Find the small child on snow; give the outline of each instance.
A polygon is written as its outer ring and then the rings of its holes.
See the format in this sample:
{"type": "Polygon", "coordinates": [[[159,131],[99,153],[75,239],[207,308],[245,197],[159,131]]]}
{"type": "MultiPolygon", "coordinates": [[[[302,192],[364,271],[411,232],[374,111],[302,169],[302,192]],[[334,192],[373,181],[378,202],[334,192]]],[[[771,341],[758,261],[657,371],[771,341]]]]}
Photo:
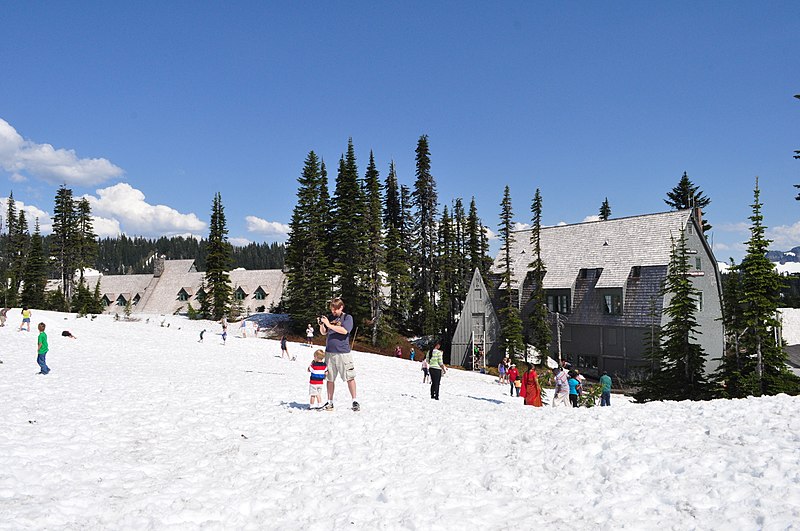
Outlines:
{"type": "Polygon", "coordinates": [[[310,373],[309,391],[310,399],[309,409],[318,409],[322,407],[322,389],[327,370],[327,366],[325,362],[325,352],[319,349],[314,352],[314,358],[308,368],[310,373]]]}
{"type": "Polygon", "coordinates": [[[199,341],[198,342],[202,343],[204,338],[204,334],[206,331],[204,328],[200,333],[199,337],[199,341]]]}
{"type": "Polygon", "coordinates": [[[40,371],[38,374],[46,375],[51,371],[46,364],[46,355],[49,350],[47,336],[45,332],[46,324],[42,322],[38,324],[39,335],[37,341],[38,344],[37,349],[37,362],[40,367],[40,371]]]}

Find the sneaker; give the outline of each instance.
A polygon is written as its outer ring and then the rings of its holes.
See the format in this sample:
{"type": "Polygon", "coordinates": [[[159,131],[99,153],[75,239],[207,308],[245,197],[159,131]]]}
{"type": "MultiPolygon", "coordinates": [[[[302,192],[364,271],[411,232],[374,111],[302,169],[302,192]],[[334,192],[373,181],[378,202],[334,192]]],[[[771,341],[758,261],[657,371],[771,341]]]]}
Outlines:
{"type": "Polygon", "coordinates": [[[360,411],[360,406],[358,402],[357,401],[353,401],[352,406],[352,410],[355,411],[360,411]]]}
{"type": "Polygon", "coordinates": [[[334,406],[332,402],[328,401],[320,408],[318,409],[322,410],[327,411],[332,411],[334,408],[334,406]]]}

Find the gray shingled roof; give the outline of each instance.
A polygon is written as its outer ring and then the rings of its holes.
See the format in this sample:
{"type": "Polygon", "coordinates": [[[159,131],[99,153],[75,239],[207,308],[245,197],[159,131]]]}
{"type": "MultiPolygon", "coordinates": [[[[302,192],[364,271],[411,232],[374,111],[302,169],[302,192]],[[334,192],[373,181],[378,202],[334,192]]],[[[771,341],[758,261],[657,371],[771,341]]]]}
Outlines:
{"type": "MultiPolygon", "coordinates": [[[[547,272],[544,279],[544,289],[573,288],[581,268],[602,268],[603,272],[597,284],[597,288],[624,287],[633,266],[646,266],[665,265],[669,263],[672,238],[678,238],[690,217],[689,210],[662,213],[542,228],[540,232],[542,256],[547,272]]],[[[514,241],[511,246],[512,288],[518,288],[523,282],[534,257],[531,242],[531,229],[513,232],[514,241]]],[[[491,271],[501,272],[502,251],[495,259],[491,271]]]]}

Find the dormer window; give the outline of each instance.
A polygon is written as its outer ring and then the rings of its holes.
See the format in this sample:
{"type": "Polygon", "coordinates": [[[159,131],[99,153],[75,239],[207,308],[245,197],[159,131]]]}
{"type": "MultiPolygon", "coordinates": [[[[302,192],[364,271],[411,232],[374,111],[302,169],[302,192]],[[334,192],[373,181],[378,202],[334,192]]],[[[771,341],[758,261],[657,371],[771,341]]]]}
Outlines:
{"type": "Polygon", "coordinates": [[[190,297],[186,290],[182,288],[179,292],[177,296],[177,300],[183,302],[188,301],[190,297]]]}
{"type": "Polygon", "coordinates": [[[256,291],[254,293],[253,298],[256,300],[265,300],[267,295],[265,291],[264,291],[262,287],[258,287],[256,291]]]}
{"type": "Polygon", "coordinates": [[[234,293],[234,296],[235,300],[239,301],[243,301],[245,299],[246,295],[244,291],[241,287],[238,287],[234,293]]]}

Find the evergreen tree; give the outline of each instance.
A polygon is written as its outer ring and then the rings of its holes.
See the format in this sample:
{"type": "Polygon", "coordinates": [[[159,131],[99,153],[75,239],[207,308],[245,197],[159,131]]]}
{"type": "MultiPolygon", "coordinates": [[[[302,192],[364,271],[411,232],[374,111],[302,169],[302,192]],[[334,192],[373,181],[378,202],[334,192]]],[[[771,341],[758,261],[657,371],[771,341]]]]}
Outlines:
{"type": "Polygon", "coordinates": [[[477,268],[486,279],[491,262],[487,255],[488,244],[486,240],[484,227],[478,216],[474,195],[471,200],[466,225],[466,253],[468,256],[468,276],[477,268]]]}
{"type": "Polygon", "coordinates": [[[422,135],[419,139],[416,151],[416,178],[411,198],[416,211],[416,246],[412,260],[415,269],[414,306],[422,309],[422,314],[418,320],[418,325],[422,325],[424,335],[436,332],[429,325],[436,320],[427,312],[435,312],[436,302],[435,265],[437,233],[436,226],[437,219],[438,199],[435,182],[431,172],[430,152],[427,135],[422,135]]]}
{"type": "Polygon", "coordinates": [[[16,222],[11,226],[9,235],[10,262],[8,271],[10,280],[9,285],[9,301],[13,300],[15,304],[19,297],[19,292],[25,272],[28,254],[30,236],[28,232],[28,226],[24,210],[19,210],[16,222]]]}
{"type": "MultiPolygon", "coordinates": [[[[533,290],[531,296],[531,312],[529,318],[530,341],[538,351],[545,356],[549,355],[549,347],[552,337],[552,331],[549,319],[543,282],[546,272],[545,265],[541,257],[541,220],[543,204],[540,191],[537,187],[531,206],[532,217],[531,244],[533,248],[533,260],[528,266],[531,270],[533,278],[533,290]]],[[[546,362],[543,356],[542,363],[546,362]]]]}
{"type": "Polygon", "coordinates": [[[669,269],[661,295],[670,295],[669,303],[664,312],[668,319],[661,331],[660,364],[650,378],[644,382],[642,389],[636,396],[637,400],[643,401],[656,400],[700,400],[710,398],[710,389],[704,374],[705,356],[701,345],[696,342],[699,327],[695,315],[698,310],[699,290],[693,286],[689,272],[691,268],[685,234],[681,233],[680,239],[672,245],[669,269]]]}
{"type": "MultiPolygon", "coordinates": [[[[467,291],[472,278],[472,271],[469,267],[469,257],[467,253],[467,220],[462,199],[458,197],[454,202],[452,219],[453,223],[453,259],[454,276],[451,299],[452,303],[451,311],[454,316],[454,321],[460,315],[467,295],[467,291]]],[[[452,329],[454,333],[455,328],[453,325],[452,329]]]]}
{"type": "Polygon", "coordinates": [[[738,268],[741,273],[741,296],[739,300],[742,307],[742,323],[746,328],[742,336],[740,347],[746,351],[741,358],[741,377],[737,383],[739,396],[756,395],[772,395],[780,393],[796,394],[800,392],[800,381],[787,368],[787,355],[783,348],[781,339],[776,337],[775,331],[779,326],[777,314],[780,298],[781,280],[773,265],[766,256],[771,240],[766,239],[761,210],[760,191],[756,180],[750,232],[746,255],[738,268]]]}
{"type": "Polygon", "coordinates": [[[76,269],[77,259],[76,251],[77,247],[76,243],[79,234],[76,213],[72,190],[61,184],[56,193],[52,229],[51,252],[63,289],[63,294],[65,298],[65,307],[72,298],[74,283],[74,273],[76,269]]]}
{"type": "Polygon", "coordinates": [[[705,220],[705,208],[710,204],[711,200],[705,196],[703,192],[699,190],[699,186],[693,184],[685,171],[678,184],[671,191],[667,193],[667,199],[664,200],[666,204],[676,210],[699,208],[703,215],[702,226],[704,234],[713,227],[705,220]]]}
{"type": "Polygon", "coordinates": [[[316,323],[316,317],[327,311],[331,273],[325,246],[326,236],[328,230],[325,225],[327,185],[322,176],[322,166],[314,151],[310,151],[306,159],[302,173],[298,179],[299,187],[297,194],[298,198],[291,219],[286,258],[287,282],[283,303],[293,320],[295,331],[304,330],[307,323],[316,323]]]}
{"type": "Polygon", "coordinates": [[[385,258],[383,235],[381,186],[377,169],[372,151],[370,151],[370,157],[365,176],[364,186],[366,205],[365,213],[367,253],[366,257],[367,289],[369,296],[371,324],[371,338],[373,347],[378,344],[379,329],[381,324],[383,305],[381,272],[384,270],[385,258]]]}
{"type": "Polygon", "coordinates": [[[439,251],[437,259],[438,283],[437,287],[439,303],[438,308],[438,332],[442,338],[442,346],[449,352],[450,340],[455,330],[456,318],[456,310],[460,303],[457,299],[457,288],[462,282],[457,268],[458,256],[458,249],[455,234],[453,220],[446,205],[445,205],[439,226],[438,247],[439,251]]]}
{"type": "Polygon", "coordinates": [[[85,197],[77,202],[76,209],[76,221],[77,225],[76,244],[76,266],[79,271],[79,275],[82,280],[85,269],[90,268],[94,265],[98,250],[97,237],[93,229],[93,221],[91,215],[91,207],[89,202],[85,197]]]}
{"type": "Polygon", "coordinates": [[[232,296],[232,290],[229,272],[231,260],[231,248],[227,236],[228,232],[224,210],[221,199],[221,195],[218,191],[214,197],[212,208],[206,265],[205,281],[208,289],[209,306],[212,320],[219,320],[228,314],[232,296]]]}
{"type": "Polygon", "coordinates": [[[407,324],[410,312],[410,292],[411,281],[406,242],[404,238],[407,232],[399,184],[397,178],[394,163],[391,161],[388,175],[385,182],[384,222],[386,233],[385,243],[386,261],[386,272],[389,285],[389,294],[388,315],[395,327],[408,333],[407,324]]]}
{"type": "Polygon", "coordinates": [[[45,309],[45,288],[47,280],[47,261],[44,252],[42,235],[41,237],[38,218],[36,218],[34,232],[32,236],[29,251],[27,257],[27,264],[24,273],[24,283],[21,298],[21,304],[29,308],[34,308],[45,309]]]}
{"type": "Polygon", "coordinates": [[[731,257],[729,272],[722,275],[722,321],[726,336],[724,352],[719,366],[714,375],[714,380],[717,385],[716,394],[724,398],[746,396],[746,392],[741,385],[743,363],[740,357],[739,338],[746,328],[743,319],[743,308],[740,302],[741,294],[741,272],[731,257]]]}
{"type": "Polygon", "coordinates": [[[366,240],[366,205],[363,188],[360,183],[352,138],[348,142],[347,154],[340,161],[332,203],[335,221],[330,228],[330,236],[333,240],[335,272],[338,277],[339,294],[344,301],[347,312],[353,316],[355,327],[368,317],[369,309],[365,261],[367,249],[366,240]]]}
{"type": "Polygon", "coordinates": [[[503,305],[500,311],[501,333],[505,347],[516,358],[518,353],[523,353],[525,348],[523,340],[521,317],[513,295],[512,278],[512,271],[513,265],[511,257],[511,249],[514,239],[512,231],[513,227],[513,214],[509,187],[506,185],[501,206],[499,233],[502,244],[500,265],[502,278],[500,287],[505,289],[503,305]]]}
{"type": "Polygon", "coordinates": [[[611,210],[607,196],[601,205],[599,212],[599,216],[601,221],[607,221],[611,214],[611,210]]]}

